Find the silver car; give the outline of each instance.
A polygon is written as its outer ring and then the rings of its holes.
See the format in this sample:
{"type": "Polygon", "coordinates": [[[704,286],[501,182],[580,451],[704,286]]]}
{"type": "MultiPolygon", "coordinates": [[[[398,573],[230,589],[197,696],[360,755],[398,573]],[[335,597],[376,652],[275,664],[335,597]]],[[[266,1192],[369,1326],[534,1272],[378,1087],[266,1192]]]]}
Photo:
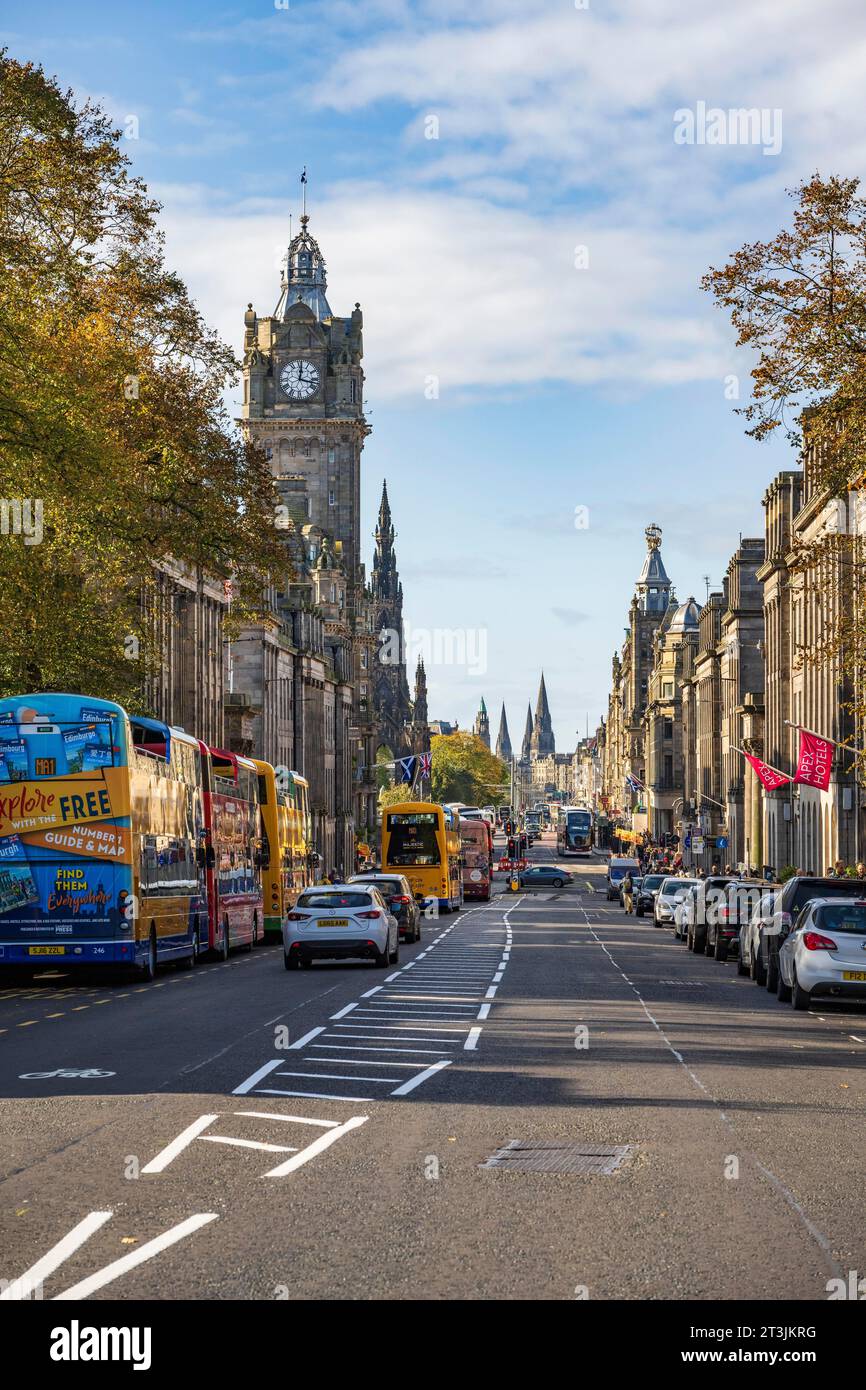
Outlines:
{"type": "Polygon", "coordinates": [[[303,892],[283,923],[284,962],[286,969],[310,968],[316,959],[370,959],[379,967],[397,963],[399,955],[399,929],[397,919],[390,911],[381,893],[373,884],[319,885],[303,892]]]}
{"type": "Polygon", "coordinates": [[[866,998],[866,900],[853,897],[849,899],[815,898],[803,908],[794,927],[779,947],[779,978],[776,996],[783,1001],[791,1001],[795,1009],[806,1010],[814,997],[866,998]]]}
{"type": "Polygon", "coordinates": [[[697,884],[697,880],[673,876],[669,876],[664,879],[657,892],[654,905],[654,926],[669,925],[673,923],[676,904],[683,898],[689,889],[697,884]]]}
{"type": "Polygon", "coordinates": [[[777,895],[776,890],[762,893],[760,900],[748,919],[740,928],[737,970],[739,975],[749,975],[751,979],[760,985],[764,985],[766,980],[766,966],[761,957],[761,928],[767,929],[772,925],[777,895]]]}

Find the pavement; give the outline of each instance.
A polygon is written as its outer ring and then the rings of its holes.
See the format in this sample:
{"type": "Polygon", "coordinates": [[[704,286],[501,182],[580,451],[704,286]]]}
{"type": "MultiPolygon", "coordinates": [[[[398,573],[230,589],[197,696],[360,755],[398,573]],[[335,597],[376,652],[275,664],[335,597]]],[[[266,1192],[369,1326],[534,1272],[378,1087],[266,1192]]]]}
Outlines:
{"type": "MultiPolygon", "coordinates": [[[[856,1005],[828,1005],[803,1016],[736,974],[735,966],[693,955],[649,919],[628,918],[605,898],[603,861],[572,860],[575,882],[561,891],[506,892],[501,874],[493,901],[424,922],[422,943],[402,947],[397,967],[328,963],[303,972],[285,972],[280,949],[270,946],[188,971],[165,969],[154,984],[57,975],[29,987],[0,985],[0,1272],[7,1301],[27,1292],[24,1276],[47,1298],[136,1299],[766,1299],[825,1300],[828,1279],[866,1270],[866,1229],[862,1220],[866,1019],[856,1005]],[[554,1171],[570,1158],[586,1171],[554,1171]]],[[[552,836],[531,850],[534,862],[555,861],[552,836]]]]}

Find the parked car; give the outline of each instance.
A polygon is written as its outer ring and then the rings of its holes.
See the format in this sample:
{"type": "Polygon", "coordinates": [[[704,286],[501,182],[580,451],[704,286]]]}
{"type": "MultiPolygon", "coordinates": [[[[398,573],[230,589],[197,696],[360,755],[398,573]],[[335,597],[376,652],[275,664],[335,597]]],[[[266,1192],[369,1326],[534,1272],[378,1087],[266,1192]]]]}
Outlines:
{"type": "Polygon", "coordinates": [[[549,886],[560,888],[573,881],[573,875],[568,871],[556,865],[533,865],[520,872],[519,877],[520,886],[527,888],[549,886]]]}
{"type": "Polygon", "coordinates": [[[665,876],[657,892],[654,904],[654,926],[668,925],[673,922],[675,905],[686,895],[689,889],[697,884],[698,880],[673,876],[665,876]]]}
{"type": "Polygon", "coordinates": [[[607,901],[614,901],[620,894],[620,884],[628,871],[634,879],[640,876],[640,864],[636,858],[626,857],[610,857],[607,868],[607,901]]]}
{"type": "Polygon", "coordinates": [[[316,886],[304,891],[283,921],[284,962],[286,969],[309,968],[316,959],[372,959],[379,968],[397,963],[399,955],[399,930],[396,917],[390,912],[382,895],[374,884],[316,886]]]}
{"type": "Polygon", "coordinates": [[[687,938],[687,928],[692,909],[691,901],[694,895],[701,890],[699,883],[695,882],[685,893],[680,895],[675,899],[673,920],[675,938],[685,942],[687,938]]]}
{"type": "Polygon", "coordinates": [[[351,883],[369,883],[374,884],[385,900],[390,910],[397,920],[401,940],[409,943],[421,941],[421,908],[415,899],[408,881],[403,875],[369,872],[352,876],[347,882],[351,883]]]}
{"type": "Polygon", "coordinates": [[[791,1001],[797,1010],[807,1010],[813,998],[866,998],[866,900],[851,897],[847,899],[815,898],[802,909],[793,928],[779,946],[777,996],[782,1001],[791,1001]]]}
{"type": "Polygon", "coordinates": [[[706,950],[708,917],[719,898],[719,890],[738,880],[732,875],[715,875],[699,881],[699,891],[690,901],[687,928],[687,948],[697,953],[703,952],[710,954],[706,950]]]}
{"type": "Polygon", "coordinates": [[[760,932],[760,952],[765,971],[765,984],[769,992],[775,993],[778,986],[778,962],[780,945],[791,931],[800,912],[805,905],[818,897],[851,898],[859,891],[855,881],[843,878],[817,878],[796,876],[787,880],[778,890],[772,924],[762,924],[760,932]]]}
{"type": "Polygon", "coordinates": [[[640,888],[635,894],[635,908],[636,916],[640,917],[653,912],[656,894],[665,878],[663,873],[646,874],[641,881],[640,888]]]}
{"type": "Polygon", "coordinates": [[[758,906],[767,886],[763,881],[752,879],[740,879],[729,883],[726,887],[715,890],[715,901],[709,893],[707,897],[704,953],[719,961],[727,960],[731,946],[738,946],[741,927],[747,923],[758,906]]]}
{"type": "Polygon", "coordinates": [[[778,889],[762,892],[760,899],[747,919],[740,927],[739,938],[739,952],[737,970],[740,975],[749,975],[752,980],[761,985],[765,985],[765,967],[762,960],[760,948],[760,932],[763,924],[772,925],[778,889]]]}

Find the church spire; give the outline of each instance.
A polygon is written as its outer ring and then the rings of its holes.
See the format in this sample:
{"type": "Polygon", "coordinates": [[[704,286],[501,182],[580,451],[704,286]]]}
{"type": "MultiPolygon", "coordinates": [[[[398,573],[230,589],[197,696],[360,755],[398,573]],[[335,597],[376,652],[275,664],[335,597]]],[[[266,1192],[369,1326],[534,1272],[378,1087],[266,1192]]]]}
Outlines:
{"type": "Polygon", "coordinates": [[[531,741],[531,751],[538,756],[546,756],[555,752],[555,743],[544,677],[542,672],[540,682],[531,741]]]}
{"type": "Polygon", "coordinates": [[[485,702],[482,695],[478,713],[476,717],[474,732],[481,740],[489,750],[490,744],[489,721],[485,702]]]}
{"type": "Polygon", "coordinates": [[[496,756],[505,761],[510,762],[512,758],[512,747],[507,722],[505,706],[503,701],[501,711],[501,715],[498,735],[496,745],[496,756]]]}
{"type": "Polygon", "coordinates": [[[533,724],[531,704],[528,702],[526,721],[522,744],[521,755],[522,760],[528,761],[530,756],[533,730],[533,724]]]}

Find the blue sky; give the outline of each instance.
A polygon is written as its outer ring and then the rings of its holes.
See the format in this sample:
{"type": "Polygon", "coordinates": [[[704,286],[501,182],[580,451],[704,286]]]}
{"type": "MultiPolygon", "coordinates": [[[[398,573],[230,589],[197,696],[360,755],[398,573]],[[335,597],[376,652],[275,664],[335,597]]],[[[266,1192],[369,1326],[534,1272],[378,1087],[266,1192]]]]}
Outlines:
{"type": "Polygon", "coordinates": [[[244,305],[272,312],[301,167],[308,166],[311,225],[328,262],[330,303],[337,314],[363,304],[370,436],[365,450],[363,532],[368,562],[381,480],[388,477],[410,633],[470,627],[486,632],[486,670],[441,665],[428,669],[431,715],[470,724],[483,692],[495,731],[503,698],[516,739],[544,669],[559,749],[564,750],[606,709],[612,651],[619,645],[649,521],[662,525],[664,562],[682,600],[719,583],[740,535],[762,535],[761,495],[773,473],[794,463],[785,443],[754,445],[733,408],[747,400],[749,361],[735,353],[730,328],[697,284],[701,273],[744,242],[771,235],[790,213],[785,191],[813,172],[860,175],[866,150],[862,103],[866,17],[860,0],[731,0],[723,7],[678,0],[476,0],[471,7],[453,0],[291,0],[222,5],[194,0],[67,5],[45,0],[38,6],[6,5],[1,40],[15,57],[39,61],[77,94],[99,100],[128,132],[127,154],[163,204],[168,257],[192,287],[206,316],[239,351],[244,305]],[[777,154],[764,143],[676,143],[676,111],[759,107],[782,136],[777,154]]]}

